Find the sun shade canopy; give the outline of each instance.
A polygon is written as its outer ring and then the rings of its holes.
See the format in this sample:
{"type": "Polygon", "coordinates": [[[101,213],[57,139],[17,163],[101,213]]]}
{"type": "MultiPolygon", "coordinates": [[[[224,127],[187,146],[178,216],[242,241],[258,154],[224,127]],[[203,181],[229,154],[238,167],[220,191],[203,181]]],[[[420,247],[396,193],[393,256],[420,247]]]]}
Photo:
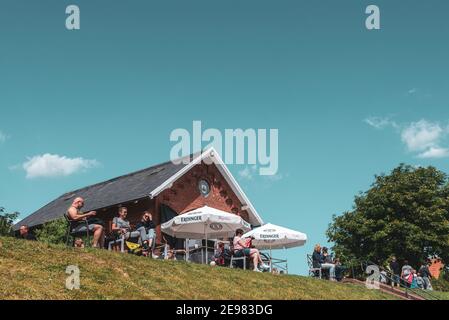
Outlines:
{"type": "Polygon", "coordinates": [[[279,226],[269,223],[254,229],[250,231],[243,235],[244,238],[254,237],[252,243],[256,248],[261,249],[279,249],[297,247],[302,246],[306,243],[307,239],[307,235],[303,233],[279,226]]]}
{"type": "Polygon", "coordinates": [[[210,207],[204,205],[204,207],[182,214],[161,225],[162,232],[178,238],[201,239],[205,237],[215,237],[217,238],[232,237],[237,229],[241,229],[245,232],[251,229],[250,224],[237,215],[210,207]]]}

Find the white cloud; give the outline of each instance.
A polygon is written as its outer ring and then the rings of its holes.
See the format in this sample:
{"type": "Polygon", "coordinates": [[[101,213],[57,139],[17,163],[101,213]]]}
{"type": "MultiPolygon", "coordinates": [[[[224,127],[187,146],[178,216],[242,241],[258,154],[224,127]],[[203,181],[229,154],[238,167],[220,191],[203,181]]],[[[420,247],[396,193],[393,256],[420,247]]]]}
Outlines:
{"type": "Polygon", "coordinates": [[[415,94],[417,92],[417,88],[413,88],[409,90],[408,89],[408,94],[411,95],[415,94]]]}
{"type": "Polygon", "coordinates": [[[389,118],[372,117],[365,119],[365,122],[376,129],[382,129],[388,126],[392,126],[399,135],[400,133],[401,140],[406,146],[408,151],[416,154],[416,157],[424,159],[439,158],[449,157],[449,148],[442,147],[442,144],[449,135],[449,127],[445,127],[436,122],[433,122],[422,119],[419,121],[401,125],[389,120],[389,118]]]}
{"type": "Polygon", "coordinates": [[[424,151],[431,148],[437,148],[440,140],[445,133],[445,129],[441,128],[441,126],[437,123],[432,123],[427,121],[423,119],[418,122],[414,122],[410,124],[403,129],[401,133],[401,138],[402,140],[410,151],[424,151]]]}
{"type": "Polygon", "coordinates": [[[378,117],[369,117],[365,119],[364,122],[373,127],[377,129],[383,129],[389,126],[391,126],[395,128],[397,127],[397,124],[389,118],[385,117],[386,118],[378,117]]]}
{"type": "Polygon", "coordinates": [[[442,158],[449,157],[449,149],[447,148],[436,147],[432,147],[418,155],[419,158],[442,158]]]}
{"type": "Polygon", "coordinates": [[[2,143],[6,142],[7,139],[9,139],[9,135],[8,135],[5,133],[1,131],[0,132],[0,143],[2,143]]]}
{"type": "Polygon", "coordinates": [[[29,179],[44,177],[53,177],[68,176],[78,172],[98,166],[99,162],[96,160],[89,160],[78,157],[79,158],[70,158],[63,156],[48,154],[38,155],[28,159],[22,166],[26,173],[26,177],[29,179]]]}

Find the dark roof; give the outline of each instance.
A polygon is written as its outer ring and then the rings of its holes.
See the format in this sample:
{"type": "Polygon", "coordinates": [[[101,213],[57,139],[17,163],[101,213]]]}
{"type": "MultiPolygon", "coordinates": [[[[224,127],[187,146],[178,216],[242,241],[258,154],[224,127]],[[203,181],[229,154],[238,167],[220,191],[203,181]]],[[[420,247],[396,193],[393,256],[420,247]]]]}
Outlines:
{"type": "MultiPolygon", "coordinates": [[[[22,220],[14,226],[14,230],[18,229],[20,225],[36,226],[62,217],[71,204],[75,197],[81,197],[85,199],[85,206],[82,211],[90,211],[108,207],[135,200],[138,200],[149,196],[151,192],[187,165],[184,164],[175,165],[170,161],[165,163],[159,164],[146,169],[135,172],[77,190],[66,193],[22,220]]],[[[191,158],[196,156],[190,155],[191,158]]]]}

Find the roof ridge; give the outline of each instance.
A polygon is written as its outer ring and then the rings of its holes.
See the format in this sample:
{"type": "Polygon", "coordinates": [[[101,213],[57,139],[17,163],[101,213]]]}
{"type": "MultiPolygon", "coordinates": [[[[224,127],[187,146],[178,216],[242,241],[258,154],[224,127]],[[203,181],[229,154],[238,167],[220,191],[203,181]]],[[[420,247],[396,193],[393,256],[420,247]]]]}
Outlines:
{"type": "Polygon", "coordinates": [[[122,179],[128,177],[142,173],[146,171],[149,171],[165,165],[172,161],[167,161],[162,163],[161,163],[142,169],[126,174],[122,175],[100,182],[96,183],[74,190],[67,192],[60,196],[61,197],[67,196],[80,191],[90,189],[90,188],[102,185],[122,179]]]}
{"type": "Polygon", "coordinates": [[[182,159],[189,157],[191,158],[196,154],[191,154],[186,156],[178,158],[172,161],[170,160],[160,163],[151,166],[146,168],[142,169],[126,174],[115,177],[114,178],[103,181],[86,186],[75,190],[69,191],[61,195],[59,198],[71,196],[72,194],[95,187],[113,182],[124,178],[139,174],[144,172],[147,171],[153,170],[166,165],[173,162],[174,161],[182,159]]]}

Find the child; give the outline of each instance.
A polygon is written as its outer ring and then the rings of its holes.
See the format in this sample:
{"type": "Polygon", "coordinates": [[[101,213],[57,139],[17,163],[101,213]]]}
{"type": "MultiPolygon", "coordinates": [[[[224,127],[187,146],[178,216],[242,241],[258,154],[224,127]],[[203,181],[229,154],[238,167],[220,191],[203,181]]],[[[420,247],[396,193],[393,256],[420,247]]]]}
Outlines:
{"type": "Polygon", "coordinates": [[[420,289],[424,289],[424,281],[422,275],[421,277],[421,273],[418,273],[417,276],[416,281],[417,279],[417,285],[420,289]]]}
{"type": "Polygon", "coordinates": [[[215,262],[216,265],[223,266],[225,263],[224,254],[225,248],[224,243],[220,242],[218,245],[214,255],[213,262],[215,262]]]}
{"type": "Polygon", "coordinates": [[[417,270],[412,269],[412,272],[411,272],[409,280],[410,286],[411,289],[415,289],[418,288],[418,283],[417,279],[418,277],[416,271],[417,270]]]}

